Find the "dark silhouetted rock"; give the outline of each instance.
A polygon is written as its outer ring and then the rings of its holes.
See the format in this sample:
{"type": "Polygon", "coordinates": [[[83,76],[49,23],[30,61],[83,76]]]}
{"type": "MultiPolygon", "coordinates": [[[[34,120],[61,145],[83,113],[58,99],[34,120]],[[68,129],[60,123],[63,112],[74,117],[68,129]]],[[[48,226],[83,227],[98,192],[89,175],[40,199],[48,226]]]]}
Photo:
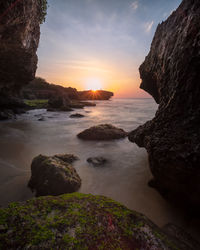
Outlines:
{"type": "MultiPolygon", "coordinates": [[[[37,66],[37,60],[36,49],[37,51],[40,35],[40,30],[41,16],[42,10],[41,3],[35,0],[25,1],[19,1],[10,0],[6,1],[1,1],[0,6],[0,99],[4,96],[9,104],[9,99],[11,99],[18,94],[20,88],[26,84],[34,78],[37,66]]],[[[9,109],[8,107],[1,106],[2,102],[0,104],[0,110],[9,109]]],[[[19,108],[18,107],[16,102],[15,108],[19,108]]]]}
{"type": "Polygon", "coordinates": [[[87,163],[88,162],[94,165],[94,166],[98,166],[103,165],[106,163],[107,163],[107,159],[106,159],[103,157],[91,157],[87,159],[87,163]]]}
{"type": "Polygon", "coordinates": [[[108,100],[113,96],[115,95],[112,92],[101,90],[94,91],[90,90],[86,91],[80,91],[78,92],[79,96],[80,99],[85,100],[108,100]]]}
{"type": "Polygon", "coordinates": [[[117,249],[130,250],[128,249],[161,250],[173,250],[177,249],[186,250],[196,250],[200,249],[199,244],[195,245],[195,248],[190,244],[175,239],[164,232],[143,215],[129,209],[117,202],[103,196],[96,196],[87,194],[72,193],[74,194],[66,194],[55,197],[43,197],[37,198],[21,203],[13,203],[7,208],[0,208],[0,248],[3,249],[89,249],[102,249],[106,250],[117,249]]]}
{"type": "Polygon", "coordinates": [[[81,184],[81,180],[75,169],[71,165],[72,162],[78,159],[78,158],[72,155],[64,154],[66,155],[56,155],[52,157],[49,157],[41,155],[38,156],[33,159],[31,167],[31,171],[32,175],[28,185],[32,190],[32,191],[36,191],[36,196],[53,195],[57,195],[74,192],[79,189],[81,184]]]}
{"type": "Polygon", "coordinates": [[[70,118],[83,118],[84,116],[84,115],[78,113],[70,115],[70,118]]]}
{"type": "Polygon", "coordinates": [[[121,129],[109,124],[102,124],[100,125],[91,127],[91,128],[85,130],[77,135],[78,137],[79,138],[85,140],[110,140],[124,138],[128,135],[127,134],[123,129],[121,129]]]}
{"type": "Polygon", "coordinates": [[[154,177],[154,181],[150,183],[167,197],[177,201],[182,201],[182,205],[191,209],[193,208],[198,210],[200,207],[200,111],[200,87],[199,83],[200,77],[200,0],[184,0],[176,11],[164,22],[158,25],[151,47],[150,52],[143,63],[140,68],[140,73],[142,80],[141,88],[142,88],[151,94],[159,105],[155,118],[144,125],[138,128],[129,135],[130,140],[137,143],[140,147],[144,147],[148,150],[150,167],[154,177]]]}

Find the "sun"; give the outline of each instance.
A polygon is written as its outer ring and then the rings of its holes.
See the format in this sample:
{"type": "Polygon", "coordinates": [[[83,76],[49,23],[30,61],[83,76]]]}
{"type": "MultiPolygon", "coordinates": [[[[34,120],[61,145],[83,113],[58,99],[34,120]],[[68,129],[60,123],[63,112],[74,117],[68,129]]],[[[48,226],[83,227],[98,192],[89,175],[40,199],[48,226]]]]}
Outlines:
{"type": "Polygon", "coordinates": [[[100,79],[96,78],[90,78],[86,80],[86,89],[94,91],[94,92],[98,90],[102,89],[102,83],[100,79]]]}

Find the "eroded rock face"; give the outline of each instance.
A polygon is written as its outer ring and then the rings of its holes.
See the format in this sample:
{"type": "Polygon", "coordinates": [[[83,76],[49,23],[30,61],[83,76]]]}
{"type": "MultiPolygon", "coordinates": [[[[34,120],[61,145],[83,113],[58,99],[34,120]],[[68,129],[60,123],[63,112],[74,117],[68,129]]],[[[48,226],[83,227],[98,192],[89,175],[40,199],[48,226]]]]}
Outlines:
{"type": "Polygon", "coordinates": [[[38,156],[33,159],[31,167],[31,171],[32,175],[28,185],[32,190],[32,191],[36,191],[36,196],[53,195],[57,195],[74,192],[80,188],[81,184],[81,180],[75,169],[71,165],[72,162],[78,159],[76,156],[67,154],[62,155],[56,155],[52,157],[48,157],[43,155],[38,156]]]}
{"type": "Polygon", "coordinates": [[[140,147],[145,147],[149,154],[149,159],[150,167],[155,179],[153,184],[157,189],[170,198],[174,198],[179,201],[183,201],[183,205],[192,208],[200,208],[200,135],[200,96],[200,87],[199,83],[200,79],[200,0],[184,0],[179,7],[166,21],[159,25],[156,32],[152,43],[150,52],[143,63],[140,68],[140,73],[142,80],[141,88],[150,93],[159,104],[159,108],[154,119],[141,126],[130,134],[129,138],[132,142],[136,142],[140,147]]]}
{"type": "Polygon", "coordinates": [[[103,196],[97,196],[75,193],[54,197],[42,197],[30,200],[24,203],[11,203],[7,209],[0,209],[0,248],[3,249],[121,249],[125,250],[136,249],[168,250],[177,249],[186,250],[199,249],[199,244],[188,244],[166,234],[143,215],[128,209],[124,206],[114,201],[103,196]]]}
{"type": "MultiPolygon", "coordinates": [[[[23,0],[8,0],[6,1],[1,1],[0,6],[0,96],[8,100],[10,96],[16,95],[19,90],[22,86],[30,81],[34,78],[37,66],[37,60],[36,49],[37,51],[40,35],[41,9],[41,0],[31,0],[27,1],[23,0]]],[[[0,106],[0,110],[5,108],[0,106]]]]}
{"type": "Polygon", "coordinates": [[[125,138],[127,135],[127,133],[122,129],[109,124],[99,124],[101,125],[91,127],[91,128],[85,130],[78,134],[78,138],[85,140],[111,140],[125,138]]]}

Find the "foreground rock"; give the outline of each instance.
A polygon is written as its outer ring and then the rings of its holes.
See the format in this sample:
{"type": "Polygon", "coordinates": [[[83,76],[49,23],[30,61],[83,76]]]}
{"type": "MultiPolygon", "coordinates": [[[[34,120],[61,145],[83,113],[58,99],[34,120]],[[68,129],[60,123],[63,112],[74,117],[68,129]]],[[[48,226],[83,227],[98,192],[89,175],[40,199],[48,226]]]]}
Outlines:
{"type": "Polygon", "coordinates": [[[140,68],[140,73],[142,80],[141,88],[149,92],[160,105],[158,110],[154,119],[141,126],[130,134],[129,138],[132,142],[136,142],[140,147],[144,147],[148,150],[150,167],[155,179],[151,184],[167,197],[182,203],[182,206],[198,210],[200,207],[200,171],[200,124],[199,120],[200,114],[200,104],[199,100],[200,92],[200,87],[199,83],[200,75],[200,9],[200,1],[196,0],[192,1],[188,0],[184,0],[178,9],[163,23],[159,25],[153,40],[150,52],[143,63],[140,68]]]}
{"type": "Polygon", "coordinates": [[[85,140],[110,140],[124,138],[128,135],[127,134],[123,129],[121,129],[109,124],[102,124],[100,125],[91,127],[91,128],[85,130],[77,135],[78,137],[79,138],[85,140]]]}
{"type": "MultiPolygon", "coordinates": [[[[13,102],[13,97],[17,95],[21,87],[26,84],[34,78],[37,66],[37,60],[36,49],[37,51],[40,35],[40,24],[43,20],[46,7],[45,3],[38,0],[20,1],[9,0],[7,1],[1,1],[0,6],[0,99],[5,99],[8,105],[5,108],[5,102],[0,101],[0,112],[4,113],[3,117],[6,118],[7,110],[10,109],[14,114],[16,108],[22,107],[18,105],[17,101],[14,108],[10,107],[13,102]]],[[[9,114],[7,118],[11,118],[9,114]]]]}
{"type": "Polygon", "coordinates": [[[43,155],[38,156],[33,159],[31,167],[31,171],[32,175],[28,185],[32,190],[32,191],[36,191],[36,196],[53,195],[57,195],[74,192],[80,188],[81,184],[81,180],[75,169],[71,165],[72,162],[79,159],[73,155],[64,154],[66,155],[56,155],[52,157],[48,157],[43,155]]]}
{"type": "Polygon", "coordinates": [[[103,157],[91,157],[87,159],[87,163],[88,162],[94,165],[95,166],[101,166],[105,164],[106,162],[107,164],[107,159],[106,159],[103,157]]]}
{"type": "Polygon", "coordinates": [[[0,248],[3,249],[106,249],[121,249],[125,250],[134,249],[152,249],[156,250],[165,249],[179,249],[183,250],[200,249],[198,248],[192,248],[186,243],[184,243],[168,236],[144,216],[128,209],[124,206],[105,197],[100,196],[87,195],[76,193],[53,197],[42,197],[30,200],[24,203],[11,203],[8,208],[0,209],[0,248]]]}

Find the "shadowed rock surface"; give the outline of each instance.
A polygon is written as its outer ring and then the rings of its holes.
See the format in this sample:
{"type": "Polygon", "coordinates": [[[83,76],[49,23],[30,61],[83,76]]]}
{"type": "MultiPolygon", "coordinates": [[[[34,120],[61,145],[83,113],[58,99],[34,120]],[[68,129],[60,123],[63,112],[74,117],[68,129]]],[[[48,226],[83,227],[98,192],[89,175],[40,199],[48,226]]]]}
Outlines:
{"type": "Polygon", "coordinates": [[[70,115],[70,118],[83,118],[84,116],[84,115],[78,113],[70,115]]]}
{"type": "Polygon", "coordinates": [[[101,166],[108,162],[107,159],[106,159],[103,157],[91,157],[87,159],[87,163],[88,162],[94,165],[95,166],[101,166]]]}
{"type": "Polygon", "coordinates": [[[199,100],[200,96],[200,87],[199,83],[200,77],[200,0],[184,0],[176,11],[164,22],[158,25],[151,47],[150,52],[143,63],[140,67],[140,73],[142,81],[141,88],[145,90],[151,94],[159,105],[158,110],[154,119],[139,127],[129,135],[129,139],[133,142],[137,143],[139,147],[144,147],[148,150],[150,167],[154,177],[154,181],[150,183],[167,197],[178,201],[182,201],[182,205],[190,209],[194,208],[198,210],[200,207],[200,171],[200,104],[199,100]]]}
{"type": "Polygon", "coordinates": [[[193,247],[187,243],[179,241],[167,235],[144,216],[128,209],[124,206],[112,200],[102,196],[97,196],[74,193],[55,197],[42,197],[33,199],[23,203],[11,203],[8,208],[0,209],[0,248],[3,249],[106,249],[121,249],[125,250],[136,249],[143,249],[162,250],[177,249],[186,250],[199,249],[197,244],[193,247]]]}
{"type": "Polygon", "coordinates": [[[56,155],[52,157],[49,157],[41,155],[38,156],[33,159],[31,167],[31,171],[32,175],[28,185],[32,190],[32,191],[36,191],[36,196],[53,195],[57,195],[74,192],[80,188],[81,184],[81,180],[75,169],[70,165],[74,161],[78,159],[76,156],[72,155],[64,154],[66,155],[56,155]]]}
{"type": "Polygon", "coordinates": [[[79,138],[85,140],[110,140],[124,138],[128,135],[127,134],[123,129],[121,129],[109,124],[102,124],[100,125],[91,127],[91,128],[85,130],[77,135],[78,137],[79,138]]]}
{"type": "MultiPolygon", "coordinates": [[[[0,109],[2,113],[6,109],[12,109],[8,103],[10,98],[11,99],[10,103],[13,104],[13,96],[16,96],[20,88],[34,78],[37,66],[37,58],[36,51],[38,47],[40,35],[40,25],[42,16],[41,1],[37,0],[23,1],[8,0],[6,1],[1,1],[0,6],[0,96],[1,98],[0,109]],[[5,104],[2,100],[6,100],[5,104]]],[[[15,108],[18,108],[16,101],[15,108]]]]}

